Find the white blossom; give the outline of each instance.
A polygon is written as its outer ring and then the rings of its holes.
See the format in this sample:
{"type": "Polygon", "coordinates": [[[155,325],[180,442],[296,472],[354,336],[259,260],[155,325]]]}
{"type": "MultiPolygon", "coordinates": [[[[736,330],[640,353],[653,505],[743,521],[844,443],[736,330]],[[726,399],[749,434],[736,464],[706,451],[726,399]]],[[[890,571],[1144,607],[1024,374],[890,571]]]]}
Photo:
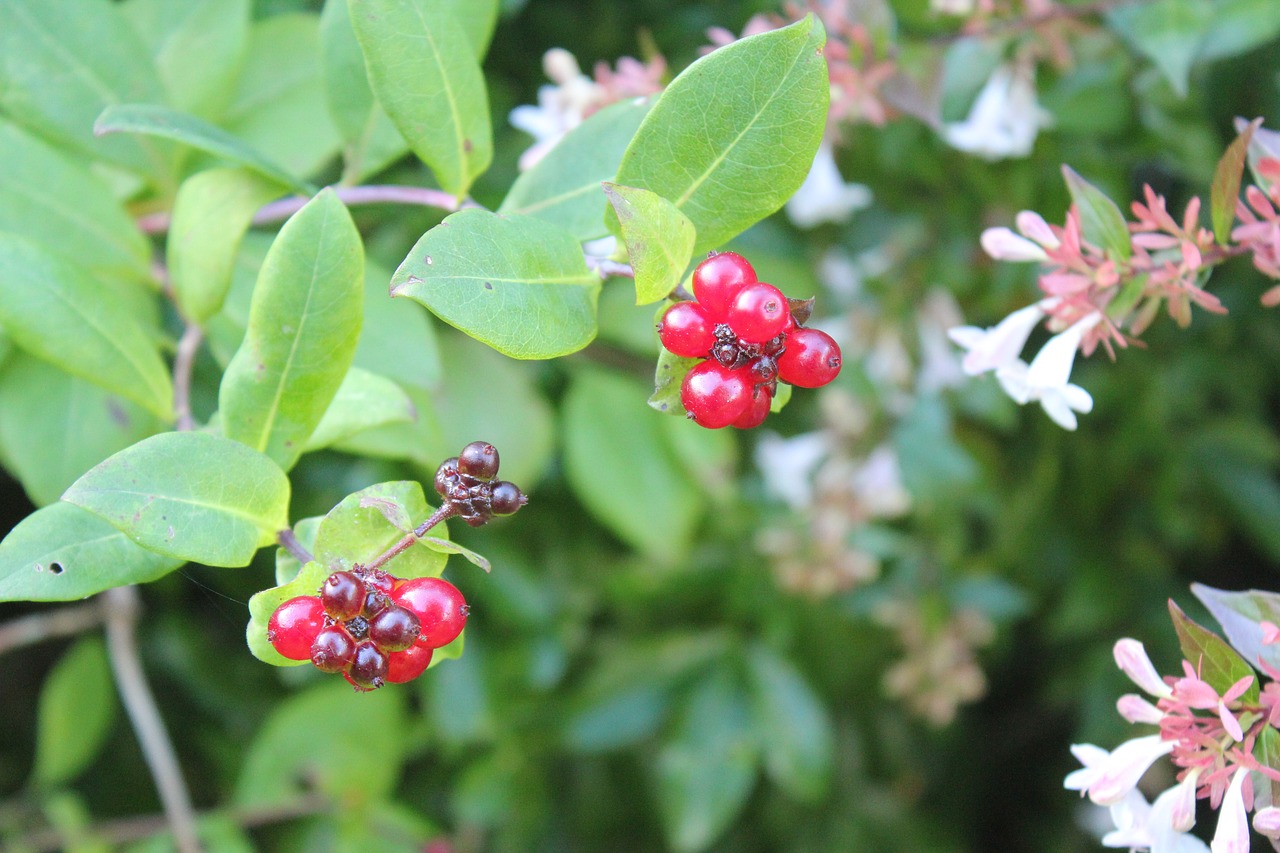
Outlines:
{"type": "Polygon", "coordinates": [[[997,67],[976,98],[968,116],[963,122],[946,124],[943,129],[943,138],[954,148],[992,160],[1029,156],[1039,129],[1051,125],[1052,118],[1037,102],[1033,68],[1026,65],[1013,66],[1006,64],[997,67]]]}
{"type": "Polygon", "coordinates": [[[802,228],[812,228],[824,222],[845,222],[853,212],[870,206],[872,198],[871,192],[866,186],[856,183],[846,183],[839,172],[830,143],[825,141],[820,145],[805,181],[786,204],[786,212],[793,223],[802,228]]]}
{"type": "Polygon", "coordinates": [[[1007,394],[1019,404],[1038,401],[1052,420],[1064,429],[1073,430],[1077,428],[1076,412],[1087,413],[1094,407],[1092,397],[1086,390],[1069,382],[1070,374],[1084,334],[1101,320],[1101,315],[1095,311],[1053,337],[1045,344],[1029,365],[1020,359],[997,369],[997,377],[1007,394]]]}

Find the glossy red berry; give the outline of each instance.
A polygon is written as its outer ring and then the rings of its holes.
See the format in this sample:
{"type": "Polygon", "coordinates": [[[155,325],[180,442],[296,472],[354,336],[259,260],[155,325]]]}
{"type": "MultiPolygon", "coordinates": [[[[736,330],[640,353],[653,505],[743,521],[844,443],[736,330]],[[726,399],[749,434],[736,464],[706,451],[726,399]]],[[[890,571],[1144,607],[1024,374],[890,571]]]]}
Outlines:
{"type": "Polygon", "coordinates": [[[268,622],[267,639],[280,654],[288,659],[301,661],[310,659],[312,645],[324,625],[325,613],[320,599],[315,596],[299,596],[283,602],[273,613],[268,622]]]}
{"type": "Polygon", "coordinates": [[[499,467],[499,455],[497,449],[491,444],[480,441],[474,441],[465,446],[457,458],[457,469],[461,474],[472,477],[482,481],[489,481],[497,474],[499,467]]]}
{"type": "Polygon", "coordinates": [[[690,358],[706,357],[716,341],[715,332],[716,323],[711,320],[705,308],[696,302],[682,301],[671,306],[663,316],[658,328],[660,340],[664,348],[678,356],[690,358]]]}
{"type": "Polygon", "coordinates": [[[728,426],[740,417],[750,404],[753,386],[748,368],[729,370],[716,361],[707,360],[694,367],[685,377],[681,390],[681,401],[690,417],[701,426],[714,429],[728,426]]]}
{"type": "Polygon", "coordinates": [[[839,372],[841,365],[841,353],[838,344],[828,335],[820,330],[809,328],[797,328],[787,336],[785,351],[777,358],[779,379],[799,387],[816,388],[831,382],[839,372]]]}
{"type": "Polygon", "coordinates": [[[748,429],[756,427],[762,424],[769,413],[773,395],[767,388],[761,387],[755,389],[753,399],[744,413],[732,423],[733,428],[748,429]]]}
{"type": "Polygon", "coordinates": [[[402,683],[410,681],[418,677],[430,664],[433,654],[433,649],[423,644],[417,644],[406,650],[390,653],[386,681],[390,683],[402,683]]]}
{"type": "Polygon", "coordinates": [[[755,270],[745,258],[733,252],[721,252],[710,257],[695,269],[692,279],[693,294],[712,320],[721,322],[727,314],[734,298],[745,286],[757,282],[755,270]]]}
{"type": "Polygon", "coordinates": [[[321,629],[310,650],[310,660],[315,666],[323,671],[333,673],[345,671],[352,661],[356,646],[355,640],[351,636],[341,625],[334,625],[321,629]]]}
{"type": "Polygon", "coordinates": [[[790,309],[784,294],[774,286],[761,282],[756,282],[741,289],[735,297],[726,315],[725,322],[732,328],[739,338],[749,343],[761,344],[771,340],[784,331],[790,318],[790,309]]]}
{"type": "Polygon", "coordinates": [[[387,654],[378,648],[372,640],[365,640],[356,644],[355,651],[347,674],[350,681],[360,688],[374,689],[383,685],[387,674],[389,661],[387,654]]]}
{"type": "Polygon", "coordinates": [[[418,640],[420,633],[420,621],[416,614],[402,606],[391,604],[378,612],[369,620],[369,638],[386,652],[399,652],[409,648],[418,640]]]}
{"type": "Polygon", "coordinates": [[[366,588],[364,582],[350,571],[339,571],[331,574],[325,581],[320,591],[320,599],[327,614],[337,620],[346,620],[360,614],[366,595],[366,588]]]}
{"type": "Polygon", "coordinates": [[[417,615],[421,625],[420,644],[432,648],[439,648],[453,641],[463,630],[469,612],[461,592],[449,582],[439,578],[417,578],[400,582],[393,591],[392,598],[395,603],[417,615]]]}

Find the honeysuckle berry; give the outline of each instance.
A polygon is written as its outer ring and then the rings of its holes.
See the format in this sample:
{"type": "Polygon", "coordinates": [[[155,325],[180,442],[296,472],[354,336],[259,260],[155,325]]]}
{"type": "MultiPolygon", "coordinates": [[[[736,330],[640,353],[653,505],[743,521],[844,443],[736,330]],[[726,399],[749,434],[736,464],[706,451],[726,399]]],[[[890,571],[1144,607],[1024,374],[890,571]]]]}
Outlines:
{"type": "Polygon", "coordinates": [[[434,480],[434,488],[442,498],[447,498],[450,486],[457,482],[459,472],[458,467],[459,457],[452,457],[443,461],[438,468],[434,480]]]}
{"type": "Polygon", "coordinates": [[[410,681],[416,678],[426,670],[430,664],[433,656],[433,649],[423,644],[418,643],[403,651],[393,652],[388,655],[388,667],[385,679],[388,683],[402,683],[410,681]]]}
{"type": "Polygon", "coordinates": [[[453,641],[462,631],[465,626],[469,610],[461,593],[455,586],[441,578],[417,578],[400,582],[392,591],[392,600],[417,615],[421,625],[419,643],[431,648],[439,648],[453,641]]]}
{"type": "Polygon", "coordinates": [[[747,409],[752,399],[753,382],[748,368],[729,370],[715,360],[707,360],[694,367],[685,377],[681,390],[681,400],[690,418],[702,426],[713,429],[727,427],[739,418],[747,409]]]}
{"type": "Polygon", "coordinates": [[[364,582],[350,571],[338,571],[329,575],[320,589],[320,599],[327,614],[334,619],[339,620],[349,619],[360,614],[366,595],[366,588],[364,582]]]}
{"type": "Polygon", "coordinates": [[[324,628],[320,631],[311,647],[310,658],[312,664],[322,671],[332,673],[345,671],[351,663],[355,653],[356,643],[349,633],[340,625],[333,625],[324,628]]]}
{"type": "Polygon", "coordinates": [[[421,624],[417,615],[403,606],[389,604],[371,618],[369,624],[369,638],[386,652],[399,652],[410,648],[420,636],[421,624]]]}
{"type": "Polygon", "coordinates": [[[325,611],[320,599],[315,596],[300,596],[285,601],[273,613],[268,621],[267,639],[282,656],[289,659],[302,661],[310,658],[312,645],[324,625],[325,611]]]}
{"type": "Polygon", "coordinates": [[[491,444],[479,440],[466,445],[457,458],[457,469],[460,474],[484,481],[492,480],[498,472],[500,460],[497,449],[491,444]]]}
{"type": "Polygon", "coordinates": [[[358,687],[366,689],[375,689],[382,686],[387,675],[389,662],[388,654],[380,649],[373,640],[367,639],[357,643],[350,666],[346,674],[351,682],[358,687]]]}
{"type": "Polygon", "coordinates": [[[495,481],[493,485],[490,501],[490,507],[494,516],[505,516],[512,515],[527,503],[527,498],[516,485],[507,481],[495,481]]]}
{"type": "Polygon", "coordinates": [[[725,316],[725,321],[734,331],[740,339],[749,343],[763,343],[774,338],[783,332],[790,317],[789,306],[785,296],[775,286],[762,282],[755,282],[742,288],[734,298],[725,316]]]}
{"type": "Polygon", "coordinates": [[[720,321],[726,316],[735,297],[744,287],[757,281],[755,270],[745,258],[733,252],[721,252],[711,256],[694,270],[692,281],[692,287],[695,298],[712,320],[720,321]]]}
{"type": "Polygon", "coordinates": [[[658,326],[659,337],[664,348],[678,356],[691,358],[707,356],[713,346],[717,343],[716,324],[712,322],[704,308],[698,302],[682,301],[674,304],[665,312],[658,326]]]}
{"type": "Polygon", "coordinates": [[[779,378],[795,386],[813,388],[827,384],[835,378],[841,368],[841,353],[838,344],[828,335],[820,330],[808,328],[798,328],[788,335],[785,350],[777,359],[779,378]]]}

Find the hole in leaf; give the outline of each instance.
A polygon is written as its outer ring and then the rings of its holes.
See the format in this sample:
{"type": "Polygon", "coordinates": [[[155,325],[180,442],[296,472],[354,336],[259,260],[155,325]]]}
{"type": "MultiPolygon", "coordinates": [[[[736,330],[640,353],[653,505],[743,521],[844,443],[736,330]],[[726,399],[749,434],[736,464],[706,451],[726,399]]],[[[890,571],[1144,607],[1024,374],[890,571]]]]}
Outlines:
{"type": "Polygon", "coordinates": [[[493,286],[491,282],[486,281],[484,284],[485,289],[492,290],[493,286]]]}
{"type": "Polygon", "coordinates": [[[64,566],[60,563],[55,561],[50,563],[48,568],[51,574],[57,575],[61,574],[64,570],[64,566]]]}

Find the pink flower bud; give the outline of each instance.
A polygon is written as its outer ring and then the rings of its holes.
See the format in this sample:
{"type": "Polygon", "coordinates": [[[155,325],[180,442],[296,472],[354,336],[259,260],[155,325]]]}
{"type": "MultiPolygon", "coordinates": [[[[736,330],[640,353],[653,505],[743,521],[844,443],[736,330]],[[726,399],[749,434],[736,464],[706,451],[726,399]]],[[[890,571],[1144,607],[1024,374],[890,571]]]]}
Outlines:
{"type": "Polygon", "coordinates": [[[1122,717],[1132,723],[1160,724],[1164,717],[1164,713],[1145,699],[1135,694],[1125,694],[1117,702],[1117,709],[1122,717]]]}
{"type": "Polygon", "coordinates": [[[1171,693],[1169,686],[1162,680],[1146,653],[1144,645],[1138,640],[1127,638],[1118,641],[1115,645],[1113,651],[1117,665],[1134,683],[1150,695],[1161,698],[1168,697],[1171,693]]]}
{"type": "Polygon", "coordinates": [[[989,256],[997,260],[1016,262],[1037,261],[1047,261],[1047,256],[1041,247],[1030,241],[1013,233],[1010,229],[1002,227],[984,229],[980,239],[980,243],[989,256]]]}
{"type": "Polygon", "coordinates": [[[1253,828],[1261,834],[1274,841],[1280,840],[1280,807],[1271,806],[1258,810],[1255,814],[1253,820],[1253,828]]]}
{"type": "Polygon", "coordinates": [[[1015,220],[1015,224],[1022,235],[1048,249],[1052,250],[1058,248],[1060,243],[1051,228],[1039,214],[1032,211],[1020,211],[1015,220]]]}

